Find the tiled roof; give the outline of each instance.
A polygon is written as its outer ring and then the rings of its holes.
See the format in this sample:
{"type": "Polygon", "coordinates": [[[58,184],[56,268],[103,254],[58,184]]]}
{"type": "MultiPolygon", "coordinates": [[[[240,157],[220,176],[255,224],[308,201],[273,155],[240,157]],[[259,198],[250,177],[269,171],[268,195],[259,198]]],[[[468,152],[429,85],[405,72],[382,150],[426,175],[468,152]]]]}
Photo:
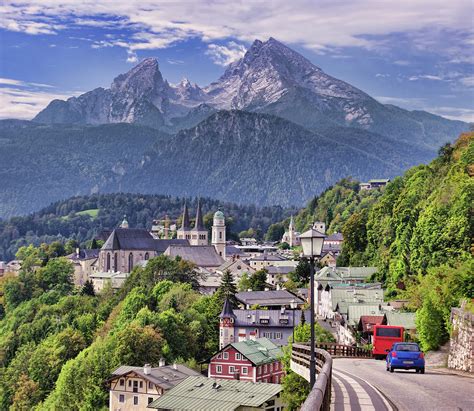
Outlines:
{"type": "MultiPolygon", "coordinates": [[[[286,310],[282,312],[279,310],[257,310],[235,309],[233,312],[235,319],[235,327],[270,327],[289,328],[293,328],[293,310],[286,310]],[[265,319],[265,323],[261,323],[261,319],[265,319]]],[[[302,310],[295,310],[295,324],[297,325],[301,322],[302,310]]],[[[306,322],[310,322],[311,310],[304,310],[304,314],[306,322]]]]}
{"type": "Polygon", "coordinates": [[[257,383],[239,380],[211,379],[201,376],[197,377],[189,377],[158,399],[151,403],[148,407],[152,409],[190,411],[231,411],[236,410],[242,407],[248,408],[260,406],[282,391],[283,387],[279,384],[257,383]]]}
{"type": "Polygon", "coordinates": [[[369,332],[373,330],[373,326],[382,324],[384,321],[384,315],[363,315],[360,317],[359,324],[359,330],[363,332],[369,332]]]}
{"type": "Polygon", "coordinates": [[[343,241],[343,237],[342,233],[337,232],[330,235],[324,240],[326,241],[343,241]]]}
{"type": "Polygon", "coordinates": [[[337,288],[335,287],[330,290],[331,295],[332,309],[335,310],[338,303],[344,302],[348,304],[361,303],[376,303],[383,302],[383,289],[368,289],[360,287],[349,287],[337,288]]]}
{"type": "Polygon", "coordinates": [[[227,256],[238,255],[242,256],[246,253],[239,248],[233,245],[227,245],[226,248],[226,254],[227,256]]]}
{"type": "Polygon", "coordinates": [[[363,316],[376,316],[383,315],[381,310],[379,304],[349,304],[348,307],[347,318],[350,325],[356,326],[359,322],[360,318],[363,316]]]}
{"type": "Polygon", "coordinates": [[[404,312],[392,312],[386,312],[387,325],[397,326],[401,326],[408,330],[412,330],[416,329],[415,318],[416,320],[416,313],[404,312]]]}
{"type": "Polygon", "coordinates": [[[67,256],[68,259],[74,261],[86,260],[90,259],[94,259],[98,258],[100,250],[101,249],[81,249],[80,248],[79,255],[75,252],[67,256]]]}
{"type": "Polygon", "coordinates": [[[179,256],[183,259],[191,262],[201,267],[218,267],[223,264],[224,260],[216,251],[215,246],[190,246],[170,245],[166,251],[165,254],[171,257],[175,257],[179,256]]]}
{"type": "Polygon", "coordinates": [[[268,291],[252,291],[240,292],[235,295],[237,299],[244,304],[252,306],[252,305],[257,304],[264,306],[265,305],[289,305],[294,298],[299,304],[303,304],[305,302],[299,297],[298,297],[287,290],[270,290],[268,291]]]}
{"type": "Polygon", "coordinates": [[[250,258],[250,261],[283,261],[287,260],[285,258],[278,255],[265,254],[265,252],[263,255],[257,256],[250,258]]]}
{"type": "Polygon", "coordinates": [[[292,266],[267,266],[266,269],[269,275],[270,274],[287,274],[294,271],[296,267],[292,266]]]}
{"type": "Polygon", "coordinates": [[[161,387],[162,389],[167,390],[171,389],[189,376],[199,376],[199,373],[181,364],[176,364],[176,369],[171,365],[151,368],[150,374],[145,374],[143,367],[127,366],[121,366],[112,372],[112,378],[124,375],[133,372],[161,387]]]}
{"type": "Polygon", "coordinates": [[[279,360],[282,355],[281,349],[275,344],[267,338],[263,337],[255,340],[246,340],[234,343],[230,345],[239,352],[255,365],[259,365],[267,363],[271,363],[279,360]]]}

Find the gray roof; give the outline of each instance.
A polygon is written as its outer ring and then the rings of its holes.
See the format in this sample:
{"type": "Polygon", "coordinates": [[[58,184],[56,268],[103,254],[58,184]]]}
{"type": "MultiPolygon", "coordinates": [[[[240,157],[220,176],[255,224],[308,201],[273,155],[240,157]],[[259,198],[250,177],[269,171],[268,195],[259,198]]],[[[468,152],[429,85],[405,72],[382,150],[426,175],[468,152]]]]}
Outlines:
{"type": "Polygon", "coordinates": [[[237,255],[241,255],[239,256],[245,255],[245,252],[243,251],[239,248],[233,245],[227,245],[226,248],[226,255],[228,256],[237,255]]]}
{"type": "Polygon", "coordinates": [[[216,249],[212,246],[192,246],[170,245],[164,254],[174,257],[180,256],[183,259],[191,262],[195,264],[200,267],[218,267],[222,265],[224,261],[222,257],[217,254],[216,249]]]}
{"type": "Polygon", "coordinates": [[[100,250],[101,249],[80,249],[79,254],[79,255],[75,252],[67,256],[68,259],[74,261],[78,261],[85,260],[94,259],[98,258],[100,250]]]}
{"type": "Polygon", "coordinates": [[[249,259],[251,261],[284,261],[287,259],[278,255],[275,255],[263,253],[262,255],[256,256],[249,259]]]}
{"type": "Polygon", "coordinates": [[[188,208],[186,202],[185,202],[183,210],[183,214],[182,219],[180,230],[188,230],[192,227],[190,227],[190,222],[188,208]]]}
{"type": "Polygon", "coordinates": [[[416,317],[416,313],[408,312],[396,312],[392,311],[386,313],[387,325],[396,326],[401,326],[408,330],[412,330],[416,329],[416,322],[415,324],[416,317]]]}
{"type": "Polygon", "coordinates": [[[235,349],[243,355],[256,366],[277,361],[282,357],[282,351],[278,346],[268,339],[264,337],[253,340],[246,340],[230,344],[235,349]]]}
{"type": "Polygon", "coordinates": [[[330,235],[324,240],[326,241],[343,241],[343,237],[342,233],[337,232],[330,235]]]}
{"type": "Polygon", "coordinates": [[[171,365],[151,368],[150,374],[145,374],[143,367],[129,366],[121,366],[112,372],[112,376],[109,380],[113,378],[125,375],[131,372],[135,372],[135,373],[165,390],[169,390],[181,382],[189,376],[199,376],[199,373],[181,364],[177,364],[176,369],[171,365]]]}
{"type": "Polygon", "coordinates": [[[195,223],[195,225],[193,229],[195,231],[207,231],[206,227],[204,226],[202,212],[201,204],[200,199],[198,200],[197,209],[195,223]]]}
{"type": "Polygon", "coordinates": [[[264,306],[281,305],[289,305],[294,298],[299,304],[303,304],[305,302],[303,300],[287,290],[270,290],[268,291],[252,291],[240,292],[235,295],[237,299],[244,304],[252,306],[252,305],[257,304],[264,306]]]}
{"type": "Polygon", "coordinates": [[[162,239],[155,239],[146,229],[132,228],[117,228],[112,232],[103,246],[101,250],[134,250],[155,251],[159,254],[161,254],[171,245],[189,245],[189,241],[185,240],[172,239],[168,240],[162,239]]]}
{"type": "Polygon", "coordinates": [[[265,269],[267,270],[268,274],[283,274],[285,275],[289,273],[294,271],[296,267],[292,266],[267,266],[265,269]]]}
{"type": "Polygon", "coordinates": [[[197,377],[189,377],[161,397],[150,404],[148,408],[167,410],[212,411],[232,411],[244,407],[259,407],[264,403],[282,391],[283,387],[279,384],[259,383],[255,383],[247,381],[219,379],[220,380],[211,379],[201,376],[197,377]]]}
{"type": "MultiPolygon", "coordinates": [[[[258,310],[236,309],[233,312],[235,319],[235,327],[268,327],[289,328],[293,328],[293,310],[286,310],[282,312],[279,310],[258,310]],[[262,319],[266,320],[262,324],[262,319]]],[[[301,320],[303,311],[301,310],[295,310],[295,325],[299,324],[301,320]]],[[[304,310],[304,315],[306,322],[310,322],[311,310],[304,310]]]]}

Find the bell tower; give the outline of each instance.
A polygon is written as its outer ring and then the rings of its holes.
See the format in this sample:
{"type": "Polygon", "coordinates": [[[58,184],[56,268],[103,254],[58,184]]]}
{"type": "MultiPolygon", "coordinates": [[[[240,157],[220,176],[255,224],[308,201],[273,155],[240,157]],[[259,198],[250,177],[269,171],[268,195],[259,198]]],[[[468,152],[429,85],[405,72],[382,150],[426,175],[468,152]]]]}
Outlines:
{"type": "Polygon", "coordinates": [[[219,209],[214,215],[213,219],[212,234],[212,244],[215,248],[217,253],[224,259],[226,259],[226,232],[225,219],[224,214],[219,209]]]}
{"type": "Polygon", "coordinates": [[[221,349],[227,345],[235,342],[235,321],[236,317],[233,311],[230,301],[226,298],[224,304],[223,309],[219,317],[219,349],[221,349]]]}

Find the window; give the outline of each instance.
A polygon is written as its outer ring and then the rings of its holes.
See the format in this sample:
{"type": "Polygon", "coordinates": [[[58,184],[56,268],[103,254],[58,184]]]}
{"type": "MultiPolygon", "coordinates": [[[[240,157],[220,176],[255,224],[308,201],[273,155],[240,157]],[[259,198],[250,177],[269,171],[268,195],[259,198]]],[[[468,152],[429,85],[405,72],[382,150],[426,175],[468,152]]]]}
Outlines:
{"type": "Polygon", "coordinates": [[[149,254],[150,253],[146,252],[144,258],[145,260],[149,260],[149,254]]]}
{"type": "Polygon", "coordinates": [[[267,364],[265,364],[264,367],[264,373],[267,373],[267,364]]]}
{"type": "Polygon", "coordinates": [[[221,353],[217,354],[217,358],[216,356],[217,359],[222,359],[222,354],[221,353]]]}
{"type": "Polygon", "coordinates": [[[237,360],[241,360],[242,358],[241,354],[240,353],[236,353],[235,359],[237,360]]]}
{"type": "Polygon", "coordinates": [[[124,386],[124,379],[120,379],[120,386],[124,386]]]}
{"type": "Polygon", "coordinates": [[[114,270],[112,271],[117,272],[118,270],[118,254],[116,253],[114,253],[114,270]]]}
{"type": "Polygon", "coordinates": [[[270,332],[264,332],[263,335],[263,337],[270,339],[272,338],[272,333],[270,332]]]}
{"type": "Polygon", "coordinates": [[[228,352],[224,352],[223,354],[223,358],[224,360],[228,360],[229,358],[229,354],[228,352]]]}
{"type": "Polygon", "coordinates": [[[128,263],[128,271],[130,274],[133,268],[133,254],[131,253],[129,254],[128,263]]]}
{"type": "Polygon", "coordinates": [[[140,388],[143,388],[143,383],[141,380],[139,384],[140,388]]]}
{"type": "Polygon", "coordinates": [[[130,379],[128,382],[128,386],[131,387],[132,383],[132,382],[130,379]]]}
{"type": "Polygon", "coordinates": [[[148,404],[149,404],[154,401],[153,397],[148,397],[148,404]]]}
{"type": "Polygon", "coordinates": [[[376,336],[387,337],[400,337],[401,333],[401,329],[399,328],[377,328],[376,335],[376,336]]]}
{"type": "Polygon", "coordinates": [[[235,368],[234,366],[230,366],[229,368],[229,372],[230,374],[234,374],[235,372],[235,368]]]}
{"type": "Polygon", "coordinates": [[[280,332],[275,332],[274,335],[274,339],[282,339],[282,333],[280,332]]]}
{"type": "Polygon", "coordinates": [[[121,394],[119,396],[119,402],[121,403],[125,402],[125,396],[121,394]]]}
{"type": "Polygon", "coordinates": [[[133,399],[133,401],[134,405],[138,405],[138,396],[134,396],[133,399]]]}
{"type": "Polygon", "coordinates": [[[152,382],[148,382],[148,387],[149,389],[153,389],[154,387],[153,388],[153,383],[152,382]]]}
{"type": "Polygon", "coordinates": [[[246,367],[242,367],[242,368],[241,370],[243,375],[247,375],[248,373],[248,368],[246,367]]]}
{"type": "Polygon", "coordinates": [[[221,374],[222,372],[222,367],[221,365],[217,365],[216,368],[216,373],[221,374]]]}
{"type": "Polygon", "coordinates": [[[107,253],[106,262],[106,270],[107,272],[110,271],[110,259],[111,261],[110,253],[107,253]]]}

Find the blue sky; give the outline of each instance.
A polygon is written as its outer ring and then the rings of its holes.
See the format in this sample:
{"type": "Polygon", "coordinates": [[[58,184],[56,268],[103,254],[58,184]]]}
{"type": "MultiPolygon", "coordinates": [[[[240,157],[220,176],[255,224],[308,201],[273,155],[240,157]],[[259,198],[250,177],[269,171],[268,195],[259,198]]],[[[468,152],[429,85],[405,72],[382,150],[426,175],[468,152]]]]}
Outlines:
{"type": "Polygon", "coordinates": [[[381,101],[410,109],[422,109],[451,118],[474,121],[474,13],[472,1],[400,0],[396,2],[380,0],[324,0],[218,1],[185,1],[181,2],[105,0],[62,1],[52,0],[13,2],[6,0],[0,8],[4,18],[0,22],[0,118],[31,118],[53,98],[66,98],[100,86],[108,87],[115,76],[129,69],[144,57],[157,57],[164,77],[174,84],[185,77],[204,87],[224,72],[225,65],[241,57],[254,39],[265,40],[272,36],[298,51],[329,74],[353,84],[381,101]]]}

